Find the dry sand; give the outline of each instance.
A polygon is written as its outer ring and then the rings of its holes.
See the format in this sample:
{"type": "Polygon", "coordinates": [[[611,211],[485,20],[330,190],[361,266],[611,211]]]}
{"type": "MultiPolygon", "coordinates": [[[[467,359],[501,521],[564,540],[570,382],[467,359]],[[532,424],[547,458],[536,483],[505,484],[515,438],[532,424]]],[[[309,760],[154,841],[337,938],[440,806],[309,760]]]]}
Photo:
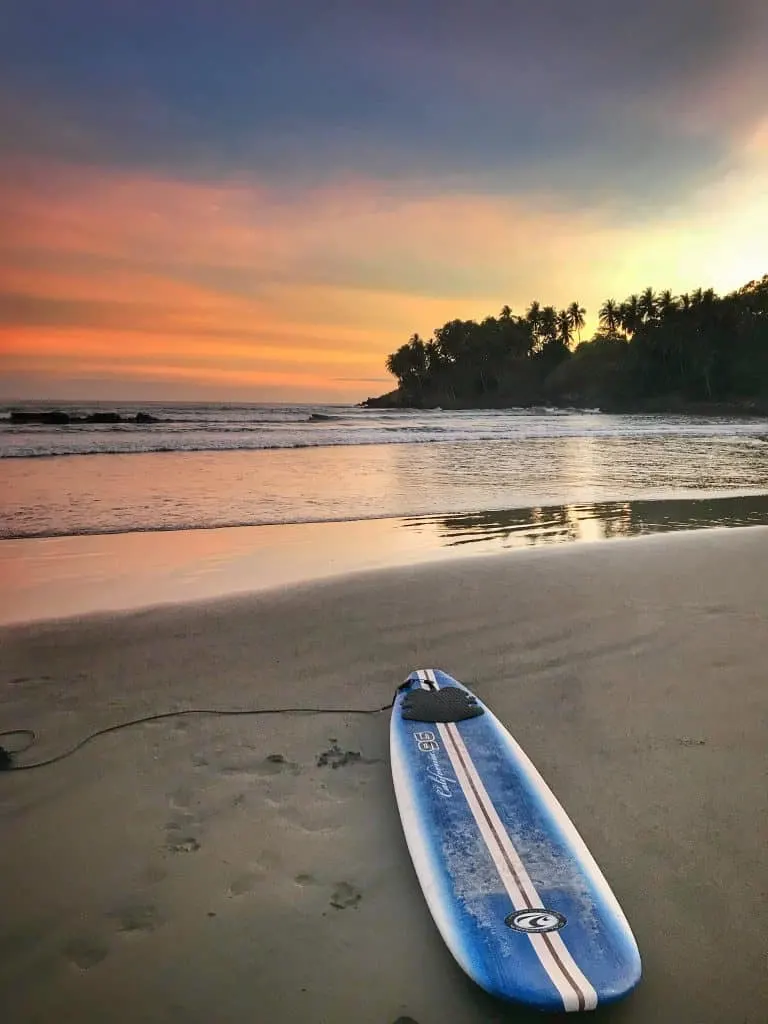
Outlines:
{"type": "MultiPolygon", "coordinates": [[[[570,814],[612,885],[635,931],[644,961],[644,979],[636,993],[592,1019],[630,1024],[764,1024],[768,1018],[766,863],[768,696],[765,674],[768,528],[657,537],[396,570],[212,604],[9,629],[0,634],[0,728],[34,727],[42,740],[26,757],[52,755],[94,728],[153,711],[199,706],[379,706],[413,667],[440,667],[477,689],[521,742],[570,814]]],[[[426,1024],[543,1020],[485,996],[455,966],[425,908],[401,833],[388,772],[387,715],[176,719],[105,736],[55,767],[0,777],[0,1007],[13,1024],[120,1022],[390,1024],[402,1017],[426,1024]],[[337,767],[336,750],[360,753],[337,767]]]]}

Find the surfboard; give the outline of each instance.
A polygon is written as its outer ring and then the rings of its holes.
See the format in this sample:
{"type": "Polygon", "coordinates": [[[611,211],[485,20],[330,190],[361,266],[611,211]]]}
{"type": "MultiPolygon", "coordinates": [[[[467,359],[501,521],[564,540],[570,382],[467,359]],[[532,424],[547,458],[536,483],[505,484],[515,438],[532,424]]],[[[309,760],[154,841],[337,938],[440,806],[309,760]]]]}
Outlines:
{"type": "Polygon", "coordinates": [[[464,971],[489,994],[546,1011],[585,1011],[624,997],[640,982],[641,962],[637,944],[619,903],[570,819],[521,747],[482,701],[455,679],[438,669],[414,671],[398,691],[392,710],[390,730],[391,767],[397,803],[408,848],[430,912],[448,948],[464,971]]]}

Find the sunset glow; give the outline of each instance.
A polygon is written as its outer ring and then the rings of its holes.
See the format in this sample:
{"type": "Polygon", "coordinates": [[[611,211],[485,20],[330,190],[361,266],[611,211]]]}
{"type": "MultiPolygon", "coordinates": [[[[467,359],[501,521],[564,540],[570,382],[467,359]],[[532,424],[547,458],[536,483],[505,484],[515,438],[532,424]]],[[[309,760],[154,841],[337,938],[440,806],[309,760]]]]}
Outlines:
{"type": "MultiPolygon", "coordinates": [[[[750,1],[710,3],[695,7],[702,31],[678,42],[693,59],[659,49],[656,67],[597,60],[599,37],[585,37],[577,62],[592,69],[584,81],[575,67],[548,78],[525,55],[556,15],[547,3],[502,49],[492,44],[499,25],[479,29],[477,5],[449,4],[454,13],[434,34],[394,14],[356,15],[313,30],[320,40],[290,41],[277,11],[258,17],[241,4],[225,15],[204,3],[177,45],[170,14],[149,50],[127,63],[126,38],[98,7],[84,2],[66,6],[114,58],[113,71],[80,40],[49,76],[52,56],[20,4],[4,43],[0,121],[0,364],[4,397],[359,401],[393,386],[383,361],[415,331],[426,337],[446,319],[495,315],[505,303],[518,313],[534,298],[560,307],[577,298],[588,310],[586,332],[593,331],[600,302],[651,286],[679,291],[711,286],[722,293],[768,271],[768,69],[766,8],[750,1]],[[272,53],[285,46],[284,78],[273,79],[269,101],[245,102],[260,76],[258,55],[232,43],[240,31],[272,53]],[[167,73],[166,59],[186,63],[202,53],[211,90],[189,95],[167,73]],[[314,58],[299,82],[289,80],[311,42],[314,58]],[[523,106],[515,96],[522,84],[537,86],[523,106]],[[355,94],[362,67],[369,90],[355,94]],[[623,115],[633,123],[634,136],[620,126],[623,115]],[[333,65],[333,87],[321,76],[333,65]],[[570,108],[553,113],[567,95],[570,108]]],[[[114,16],[138,37],[148,27],[139,9],[114,16]]],[[[635,43],[642,48],[656,4],[639,18],[635,43]]],[[[543,63],[559,68],[561,39],[543,63]]],[[[586,5],[598,19],[606,6],[596,0],[586,5]]]]}

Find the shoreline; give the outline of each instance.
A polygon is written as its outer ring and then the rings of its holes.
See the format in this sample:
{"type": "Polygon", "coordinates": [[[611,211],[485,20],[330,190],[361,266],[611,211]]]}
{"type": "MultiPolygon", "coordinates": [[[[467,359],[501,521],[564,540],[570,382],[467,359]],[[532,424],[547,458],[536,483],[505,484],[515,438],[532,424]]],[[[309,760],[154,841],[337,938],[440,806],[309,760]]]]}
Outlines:
{"type": "MultiPolygon", "coordinates": [[[[644,959],[644,981],[626,1001],[595,1012],[602,1024],[720,1024],[727,1019],[763,1024],[768,998],[763,952],[768,910],[758,896],[764,875],[763,838],[755,823],[765,820],[768,698],[764,681],[767,528],[718,530],[639,538],[629,544],[570,545],[372,572],[244,597],[3,629],[2,728],[35,728],[41,741],[26,758],[52,756],[96,729],[149,713],[196,707],[379,707],[413,667],[441,667],[479,692],[528,753],[576,825],[626,913],[644,959]]],[[[85,1023],[177,1020],[238,1024],[250,1020],[391,1024],[402,1016],[424,1024],[543,1020],[485,997],[454,964],[426,910],[397,819],[388,761],[386,715],[184,719],[148,724],[102,738],[53,768],[6,777],[0,791],[0,817],[7,826],[0,861],[8,895],[0,927],[0,996],[12,1020],[52,1024],[64,1015],[85,1023]]]]}
{"type": "Polygon", "coordinates": [[[751,419],[768,417],[768,405],[758,400],[712,402],[702,401],[693,402],[661,396],[631,403],[605,403],[595,406],[595,402],[559,399],[555,396],[549,396],[546,401],[541,396],[528,402],[512,404],[504,401],[470,402],[455,401],[445,395],[419,403],[410,402],[396,389],[378,396],[372,396],[360,402],[357,407],[368,409],[385,409],[391,411],[433,410],[438,409],[446,411],[479,411],[530,410],[549,408],[563,411],[586,412],[614,416],[660,415],[669,416],[695,416],[751,419]]]}
{"type": "Polygon", "coordinates": [[[302,523],[7,539],[0,541],[0,574],[11,582],[0,597],[0,626],[219,599],[286,588],[370,571],[505,554],[515,555],[536,547],[557,548],[671,532],[744,528],[768,524],[768,495],[732,495],[714,498],[585,503],[569,505],[415,516],[302,523]]]}

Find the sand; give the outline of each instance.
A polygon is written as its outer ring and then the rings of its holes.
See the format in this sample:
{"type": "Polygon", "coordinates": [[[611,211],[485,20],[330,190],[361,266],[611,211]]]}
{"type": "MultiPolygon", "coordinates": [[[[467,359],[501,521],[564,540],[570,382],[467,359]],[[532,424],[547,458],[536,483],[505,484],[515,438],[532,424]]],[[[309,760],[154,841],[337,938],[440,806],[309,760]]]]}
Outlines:
{"type": "MultiPolygon", "coordinates": [[[[592,1019],[635,1024],[764,1024],[768,1017],[766,863],[768,696],[765,674],[768,530],[758,526],[535,551],[379,572],[213,603],[20,627],[0,631],[0,729],[33,727],[41,741],[26,757],[53,755],[89,731],[135,715],[193,706],[272,707],[288,704],[375,707],[415,667],[441,667],[476,689],[521,742],[574,820],[626,910],[644,960],[644,978],[635,994],[592,1019]]],[[[0,776],[0,1007],[13,1024],[120,1022],[390,1024],[402,1017],[425,1024],[544,1020],[486,996],[463,975],[442,943],[422,899],[399,826],[389,774],[386,715],[342,715],[253,718],[182,718],[110,734],[50,769],[0,776]]]]}

